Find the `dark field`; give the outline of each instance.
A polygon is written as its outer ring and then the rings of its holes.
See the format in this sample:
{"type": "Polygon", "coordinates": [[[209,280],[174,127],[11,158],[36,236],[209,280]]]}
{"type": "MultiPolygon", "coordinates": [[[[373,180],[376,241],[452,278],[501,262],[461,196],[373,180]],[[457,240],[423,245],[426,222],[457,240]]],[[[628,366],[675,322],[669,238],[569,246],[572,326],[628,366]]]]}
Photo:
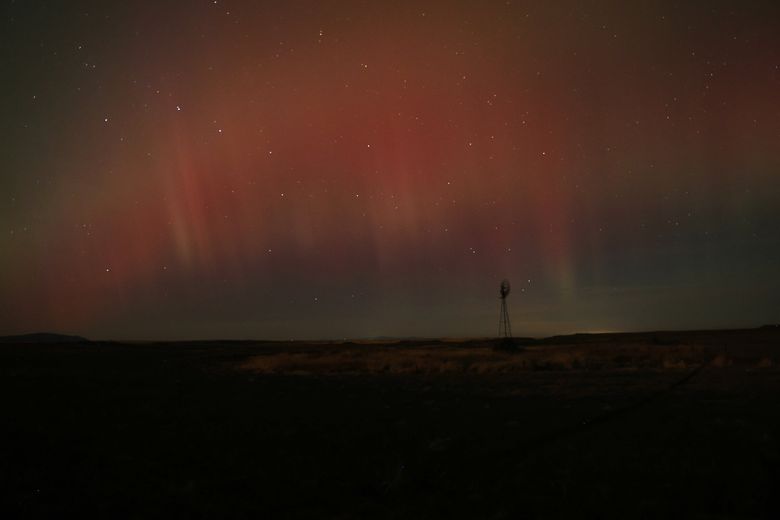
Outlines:
{"type": "Polygon", "coordinates": [[[542,517],[613,518],[778,518],[780,512],[780,332],[776,327],[765,330],[578,336],[526,342],[519,352],[496,351],[488,342],[403,342],[395,344],[207,343],[122,344],[0,344],[1,421],[0,478],[2,517],[79,515],[125,517],[529,518],[542,517]]]}

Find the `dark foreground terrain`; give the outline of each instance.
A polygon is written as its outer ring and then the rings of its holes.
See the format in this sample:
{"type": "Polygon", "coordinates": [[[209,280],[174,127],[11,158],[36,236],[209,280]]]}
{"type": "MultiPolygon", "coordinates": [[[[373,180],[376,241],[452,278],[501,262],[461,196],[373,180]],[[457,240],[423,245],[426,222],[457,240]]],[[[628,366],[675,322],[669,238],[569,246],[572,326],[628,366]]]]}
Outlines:
{"type": "Polygon", "coordinates": [[[588,518],[776,518],[780,516],[780,330],[773,328],[742,331],[575,336],[525,342],[517,352],[494,349],[489,342],[403,342],[395,344],[207,343],[122,344],[114,343],[7,343],[0,345],[0,517],[69,515],[116,517],[507,518],[565,517],[588,518]]]}

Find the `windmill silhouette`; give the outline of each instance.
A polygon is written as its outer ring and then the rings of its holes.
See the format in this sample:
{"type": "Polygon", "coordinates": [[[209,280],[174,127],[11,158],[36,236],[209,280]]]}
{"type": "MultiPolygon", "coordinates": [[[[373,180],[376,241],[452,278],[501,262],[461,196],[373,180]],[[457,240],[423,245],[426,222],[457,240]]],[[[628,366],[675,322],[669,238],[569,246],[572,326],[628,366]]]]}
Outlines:
{"type": "Polygon", "coordinates": [[[512,339],[512,334],[506,299],[511,290],[511,286],[508,280],[504,279],[501,283],[500,287],[501,309],[499,324],[499,337],[512,339]]]}

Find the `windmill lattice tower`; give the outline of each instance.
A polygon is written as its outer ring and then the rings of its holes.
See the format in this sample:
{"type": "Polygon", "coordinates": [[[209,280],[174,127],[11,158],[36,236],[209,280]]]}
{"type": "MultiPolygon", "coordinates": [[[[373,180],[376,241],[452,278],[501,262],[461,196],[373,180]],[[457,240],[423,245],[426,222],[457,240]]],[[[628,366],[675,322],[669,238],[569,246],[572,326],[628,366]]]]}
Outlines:
{"type": "Polygon", "coordinates": [[[505,338],[512,338],[512,334],[506,299],[511,289],[509,281],[505,279],[501,283],[500,288],[501,306],[501,310],[499,324],[499,336],[505,338]]]}

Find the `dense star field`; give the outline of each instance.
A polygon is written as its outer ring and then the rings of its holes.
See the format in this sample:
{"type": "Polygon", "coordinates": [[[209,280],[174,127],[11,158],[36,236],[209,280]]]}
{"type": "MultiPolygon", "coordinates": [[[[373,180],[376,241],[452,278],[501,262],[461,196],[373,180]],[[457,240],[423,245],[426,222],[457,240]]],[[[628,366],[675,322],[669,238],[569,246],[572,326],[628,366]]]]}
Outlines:
{"type": "Polygon", "coordinates": [[[514,283],[509,305],[516,335],[540,335],[575,331],[739,327],[777,321],[780,304],[780,31],[778,2],[366,2],[260,2],[219,0],[184,2],[2,2],[0,25],[0,333],[54,330],[102,338],[331,338],[391,335],[458,336],[495,335],[498,318],[498,281],[507,277],[514,283]]]}

